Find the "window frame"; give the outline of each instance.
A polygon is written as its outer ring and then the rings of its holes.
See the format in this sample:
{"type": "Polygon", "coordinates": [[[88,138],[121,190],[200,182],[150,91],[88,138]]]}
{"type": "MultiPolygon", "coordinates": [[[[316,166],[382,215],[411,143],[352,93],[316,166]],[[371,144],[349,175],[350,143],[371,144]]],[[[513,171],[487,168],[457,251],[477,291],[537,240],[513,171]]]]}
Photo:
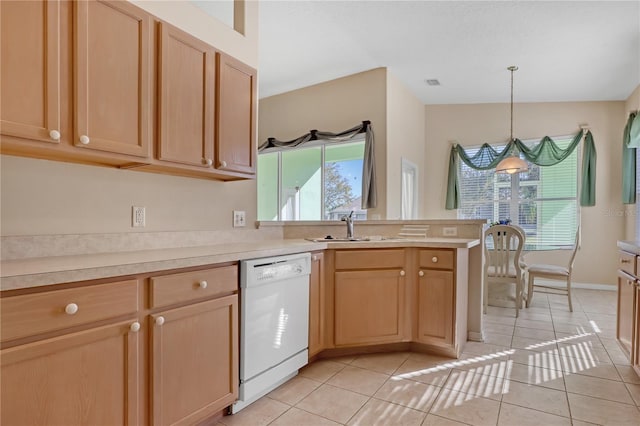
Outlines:
{"type": "MultiPolygon", "coordinates": [[[[520,207],[523,202],[530,203],[538,203],[560,201],[568,201],[575,202],[576,207],[575,214],[575,220],[579,227],[581,220],[580,192],[581,180],[580,165],[582,161],[582,150],[580,144],[576,148],[576,181],[574,197],[556,197],[540,198],[536,190],[536,197],[531,199],[521,198],[520,193],[524,186],[534,186],[539,189],[542,184],[542,178],[535,180],[522,180],[519,172],[512,174],[508,182],[501,182],[494,177],[493,188],[493,199],[485,201],[487,205],[492,205],[493,216],[487,220],[494,221],[496,217],[500,218],[500,205],[508,202],[509,216],[515,224],[520,226],[520,207]],[[500,188],[510,188],[509,199],[501,200],[497,194],[500,188]],[[516,194],[517,198],[512,197],[516,194]]],[[[539,248],[537,244],[526,250],[530,251],[559,250],[572,249],[574,241],[572,236],[571,242],[567,240],[567,244],[539,248]]],[[[457,212],[457,218],[462,220],[461,213],[466,205],[474,204],[474,201],[464,201],[461,194],[460,205],[457,212]]],[[[461,173],[463,167],[469,167],[460,160],[457,168],[458,180],[462,185],[463,180],[461,173]]],[[[553,136],[553,141],[565,141],[574,139],[574,135],[553,136]]],[[[541,210],[536,211],[536,230],[541,222],[541,210]]],[[[541,139],[527,139],[522,142],[528,145],[538,143],[541,139]]],[[[500,152],[507,144],[493,144],[491,145],[500,152]]],[[[467,147],[466,150],[480,149],[480,145],[467,147]]],[[[483,172],[488,172],[495,171],[491,169],[483,172]]],[[[548,166],[535,166],[539,168],[548,166]]],[[[522,158],[530,164],[527,159],[522,158]]]]}
{"type": "MultiPolygon", "coordinates": [[[[364,147],[366,134],[362,133],[348,140],[342,141],[337,141],[317,140],[307,142],[300,146],[283,150],[274,151],[263,154],[258,153],[258,156],[263,155],[276,154],[277,158],[277,219],[274,221],[298,221],[302,219],[282,219],[283,184],[283,156],[283,152],[298,151],[320,147],[320,183],[321,189],[320,218],[319,220],[323,221],[326,215],[325,201],[325,178],[326,148],[329,147],[352,144],[363,144],[363,149],[364,147]]],[[[362,161],[364,166],[364,148],[363,153],[362,161]]],[[[259,169],[255,177],[258,179],[259,169]]]]}

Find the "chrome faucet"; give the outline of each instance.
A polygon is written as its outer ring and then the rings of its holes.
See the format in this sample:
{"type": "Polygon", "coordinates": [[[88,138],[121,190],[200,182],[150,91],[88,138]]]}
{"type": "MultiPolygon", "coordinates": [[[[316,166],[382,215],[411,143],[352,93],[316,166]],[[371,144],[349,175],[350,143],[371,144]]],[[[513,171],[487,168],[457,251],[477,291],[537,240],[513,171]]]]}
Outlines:
{"type": "Polygon", "coordinates": [[[346,215],[341,218],[341,221],[345,221],[346,222],[347,230],[347,238],[352,238],[354,237],[354,233],[353,214],[354,212],[353,209],[347,217],[346,215]]]}

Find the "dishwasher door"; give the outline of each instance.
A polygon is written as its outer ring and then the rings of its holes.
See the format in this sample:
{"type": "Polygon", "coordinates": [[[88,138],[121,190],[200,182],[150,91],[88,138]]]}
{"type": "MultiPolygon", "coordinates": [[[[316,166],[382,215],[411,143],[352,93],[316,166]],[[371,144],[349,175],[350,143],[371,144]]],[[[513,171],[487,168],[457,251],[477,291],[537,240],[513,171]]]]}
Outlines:
{"type": "Polygon", "coordinates": [[[298,369],[307,364],[308,360],[309,280],[311,262],[309,253],[298,254],[268,258],[246,260],[241,262],[241,271],[240,372],[239,400],[232,406],[231,412],[235,413],[297,374],[298,369]]]}
{"type": "Polygon", "coordinates": [[[241,380],[248,380],[304,350],[308,347],[308,307],[309,301],[308,276],[275,281],[243,289],[242,304],[245,313],[241,328],[241,359],[240,374],[241,380]]]}

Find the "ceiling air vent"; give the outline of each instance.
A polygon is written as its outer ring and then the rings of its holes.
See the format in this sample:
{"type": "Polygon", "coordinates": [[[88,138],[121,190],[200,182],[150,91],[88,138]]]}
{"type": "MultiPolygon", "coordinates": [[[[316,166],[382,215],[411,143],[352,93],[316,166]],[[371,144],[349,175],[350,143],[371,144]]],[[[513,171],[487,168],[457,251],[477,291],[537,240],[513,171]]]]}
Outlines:
{"type": "Polygon", "coordinates": [[[425,82],[427,85],[432,86],[439,86],[440,84],[439,80],[437,79],[426,79],[425,82]]]}

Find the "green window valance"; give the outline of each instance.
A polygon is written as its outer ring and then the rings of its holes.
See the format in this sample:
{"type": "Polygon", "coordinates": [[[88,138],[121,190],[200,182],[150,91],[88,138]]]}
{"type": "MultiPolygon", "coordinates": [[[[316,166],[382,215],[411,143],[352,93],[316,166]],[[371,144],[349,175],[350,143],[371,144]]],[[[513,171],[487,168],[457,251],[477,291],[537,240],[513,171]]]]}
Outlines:
{"type": "Polygon", "coordinates": [[[458,158],[471,168],[478,170],[487,170],[495,168],[501,160],[509,156],[513,149],[517,148],[528,161],[539,166],[551,166],[559,163],[566,159],[575,149],[584,137],[584,150],[582,168],[582,182],[580,200],[580,206],[595,206],[596,152],[592,134],[588,131],[581,131],[575,135],[569,146],[565,149],[560,148],[550,137],[546,136],[535,146],[529,147],[517,138],[509,142],[500,153],[486,142],[472,157],[468,155],[464,148],[458,145],[452,146],[450,153],[446,202],[445,208],[449,210],[458,208],[460,201],[460,194],[457,169],[458,165],[458,158]]]}
{"type": "Polygon", "coordinates": [[[640,111],[630,113],[629,117],[623,132],[623,143],[622,182],[622,195],[624,204],[634,204],[636,201],[636,150],[640,145],[640,111]]]}

